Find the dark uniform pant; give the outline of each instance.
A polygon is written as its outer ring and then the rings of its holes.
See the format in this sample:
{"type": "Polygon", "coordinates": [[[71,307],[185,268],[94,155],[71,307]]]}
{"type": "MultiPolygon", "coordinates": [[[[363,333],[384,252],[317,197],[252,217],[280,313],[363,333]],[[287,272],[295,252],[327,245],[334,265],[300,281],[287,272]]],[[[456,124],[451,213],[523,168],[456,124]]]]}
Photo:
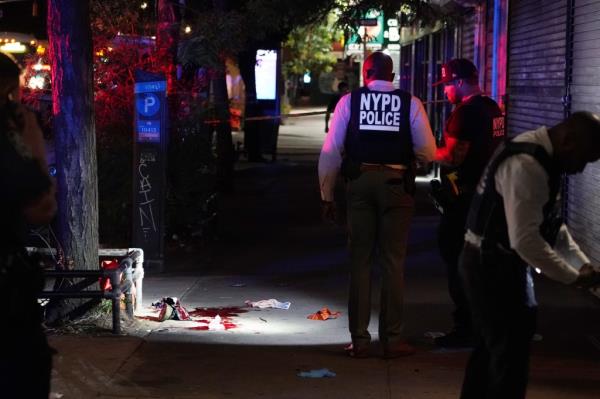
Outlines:
{"type": "Polygon", "coordinates": [[[0,398],[17,399],[23,398],[32,399],[47,399],[50,392],[50,386],[52,363],[52,352],[42,331],[25,331],[18,336],[5,334],[0,335],[5,347],[0,355],[0,398]]]}
{"type": "Polygon", "coordinates": [[[458,262],[464,243],[465,226],[470,204],[471,197],[459,197],[457,202],[447,209],[440,219],[440,224],[438,230],[438,243],[440,254],[446,265],[447,271],[448,290],[455,307],[453,314],[454,328],[461,333],[471,334],[471,317],[467,299],[458,271],[458,262]]]}
{"type": "Polygon", "coordinates": [[[461,399],[521,399],[526,397],[529,368],[530,345],[536,326],[536,318],[537,308],[527,302],[527,266],[516,256],[505,256],[497,253],[486,256],[482,256],[479,248],[466,244],[462,253],[459,266],[469,300],[472,312],[476,344],[468,363],[462,388],[461,399]]]}
{"type": "Polygon", "coordinates": [[[371,338],[368,329],[371,311],[371,268],[376,254],[382,270],[381,305],[379,320],[379,338],[384,345],[392,344],[400,340],[402,330],[403,286],[403,268],[405,259],[409,227],[414,210],[414,198],[406,192],[402,174],[391,170],[364,171],[358,178],[347,183],[347,192],[349,242],[351,271],[349,301],[349,328],[353,343],[357,345],[367,344],[371,338]]]}

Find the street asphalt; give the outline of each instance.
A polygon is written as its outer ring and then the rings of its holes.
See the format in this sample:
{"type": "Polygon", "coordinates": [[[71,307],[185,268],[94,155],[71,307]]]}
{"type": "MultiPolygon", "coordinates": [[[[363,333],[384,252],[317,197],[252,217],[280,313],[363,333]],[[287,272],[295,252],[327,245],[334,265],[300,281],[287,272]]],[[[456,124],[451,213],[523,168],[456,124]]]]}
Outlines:
{"type": "MultiPolygon", "coordinates": [[[[325,132],[323,115],[287,119],[279,134],[277,163],[248,163],[242,158],[236,166],[235,192],[221,198],[216,237],[200,248],[179,248],[168,251],[165,273],[148,273],[144,281],[144,302],[137,333],[129,335],[94,334],[52,335],[49,341],[58,350],[53,371],[53,394],[63,398],[370,398],[447,399],[458,397],[469,349],[453,350],[434,347],[430,334],[450,329],[452,306],[446,288],[444,267],[437,252],[436,239],[437,214],[426,198],[427,182],[419,183],[417,210],[411,229],[405,275],[405,337],[418,351],[415,356],[383,361],[376,337],[378,296],[375,282],[371,328],[374,340],[370,359],[351,359],[342,350],[350,339],[347,329],[347,288],[346,247],[343,220],[338,227],[321,223],[316,163],[325,132]],[[194,314],[194,321],[151,321],[156,314],[149,305],[165,296],[178,297],[185,308],[194,314]],[[244,302],[267,299],[291,302],[290,309],[250,308],[244,302]],[[338,318],[321,321],[306,318],[324,307],[341,313],[338,318]],[[336,374],[325,378],[298,377],[299,372],[326,369],[336,374]],[[227,330],[210,331],[207,324],[219,313],[227,330]]],[[[594,297],[538,276],[536,281],[540,306],[538,334],[533,349],[529,399],[579,399],[600,397],[600,301],[594,297]]],[[[244,140],[240,133],[233,140],[244,140]]]]}

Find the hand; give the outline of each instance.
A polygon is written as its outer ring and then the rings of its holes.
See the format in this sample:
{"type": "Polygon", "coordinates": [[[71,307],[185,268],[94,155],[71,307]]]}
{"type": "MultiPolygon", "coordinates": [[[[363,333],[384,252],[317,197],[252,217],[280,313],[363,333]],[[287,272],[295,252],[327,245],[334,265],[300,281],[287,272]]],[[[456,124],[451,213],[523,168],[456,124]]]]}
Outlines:
{"type": "Polygon", "coordinates": [[[331,201],[322,201],[321,204],[321,215],[324,222],[335,224],[337,219],[335,202],[331,201]]]}
{"type": "Polygon", "coordinates": [[[594,270],[594,267],[590,264],[584,264],[579,271],[579,275],[573,284],[576,288],[588,289],[592,288],[600,284],[600,272],[594,270]]]}

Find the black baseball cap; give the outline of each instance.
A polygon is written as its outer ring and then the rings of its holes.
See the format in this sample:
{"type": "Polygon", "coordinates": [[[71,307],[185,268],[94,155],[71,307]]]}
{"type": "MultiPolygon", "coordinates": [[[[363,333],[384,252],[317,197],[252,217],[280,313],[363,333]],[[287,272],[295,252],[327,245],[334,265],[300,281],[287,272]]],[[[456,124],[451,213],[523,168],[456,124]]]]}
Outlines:
{"type": "Polygon", "coordinates": [[[451,59],[448,63],[442,65],[441,72],[442,79],[435,83],[431,86],[436,86],[442,84],[451,82],[456,79],[478,78],[478,71],[474,64],[467,59],[461,58],[451,59]]]}

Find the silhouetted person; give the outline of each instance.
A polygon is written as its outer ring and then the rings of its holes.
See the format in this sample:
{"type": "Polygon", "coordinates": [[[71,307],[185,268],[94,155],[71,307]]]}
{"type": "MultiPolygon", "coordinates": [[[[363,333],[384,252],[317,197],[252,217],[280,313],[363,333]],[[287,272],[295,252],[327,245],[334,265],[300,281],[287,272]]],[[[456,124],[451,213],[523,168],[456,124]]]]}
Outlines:
{"type": "Polygon", "coordinates": [[[561,218],[560,189],[561,173],[573,174],[582,172],[587,164],[600,159],[600,119],[597,115],[585,112],[578,112],[552,128],[541,127],[536,130],[523,133],[499,148],[487,166],[477,186],[468,217],[464,248],[459,263],[459,269],[471,307],[477,342],[467,366],[461,399],[522,399],[526,394],[531,339],[535,331],[537,306],[530,268],[535,267],[550,278],[566,284],[588,288],[600,283],[600,273],[596,271],[571,237],[561,218]]]}
{"type": "Polygon", "coordinates": [[[3,306],[3,327],[0,331],[3,347],[0,353],[0,396],[4,398],[23,398],[48,399],[50,386],[51,354],[42,325],[41,311],[37,301],[37,294],[43,287],[43,279],[39,265],[28,256],[24,247],[29,224],[45,224],[50,222],[56,210],[55,192],[54,185],[47,172],[42,134],[34,115],[19,104],[20,96],[19,80],[20,67],[8,56],[0,52],[0,185],[2,192],[0,199],[0,301],[3,306]]]}
{"type": "Polygon", "coordinates": [[[338,84],[337,93],[332,94],[332,95],[327,107],[325,117],[325,133],[329,132],[329,122],[330,116],[334,111],[337,104],[339,100],[343,95],[347,94],[349,90],[349,85],[343,81],[338,84]]]}
{"type": "Polygon", "coordinates": [[[381,310],[379,321],[379,336],[386,359],[413,354],[415,349],[402,341],[403,273],[409,228],[414,210],[414,180],[413,165],[416,159],[424,164],[433,160],[435,149],[435,142],[426,113],[420,101],[409,93],[394,88],[393,81],[394,76],[392,59],[382,52],[374,52],[364,61],[363,72],[364,86],[342,97],[336,107],[330,130],[326,137],[319,159],[319,176],[324,218],[335,221],[335,211],[333,193],[340,166],[347,185],[347,196],[350,263],[349,325],[352,341],[350,357],[368,357],[371,336],[368,330],[371,310],[371,268],[376,253],[382,268],[381,310]]]}

